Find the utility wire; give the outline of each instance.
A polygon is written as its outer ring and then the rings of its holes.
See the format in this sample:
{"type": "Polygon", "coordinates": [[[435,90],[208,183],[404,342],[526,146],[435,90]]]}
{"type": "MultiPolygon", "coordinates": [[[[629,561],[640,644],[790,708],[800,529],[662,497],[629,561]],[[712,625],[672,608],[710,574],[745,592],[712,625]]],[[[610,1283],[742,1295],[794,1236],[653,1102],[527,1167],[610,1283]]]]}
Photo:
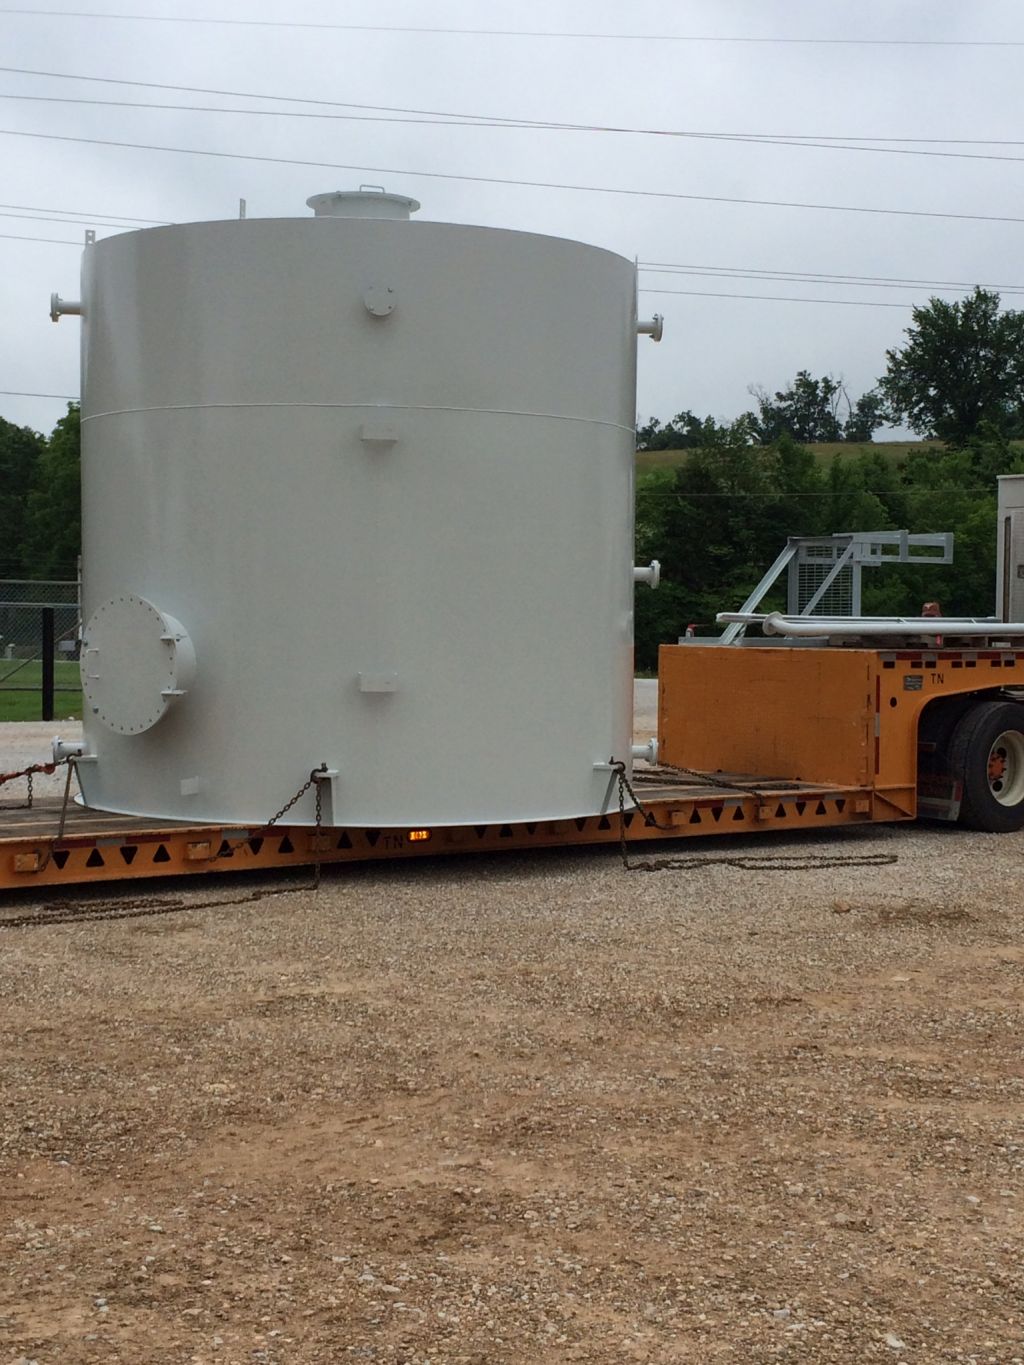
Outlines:
{"type": "Polygon", "coordinates": [[[78,222],[85,224],[96,222],[98,226],[109,228],[137,228],[137,223],[113,222],[102,222],[88,218],[79,219],[68,216],[58,217],[35,214],[0,211],[0,218],[7,218],[18,222],[27,221],[35,221],[62,224],[70,226],[74,225],[78,222]]]}
{"type": "Polygon", "coordinates": [[[53,10],[1,7],[0,14],[34,17],[53,17],[101,20],[301,30],[415,34],[613,41],[816,46],[872,46],[966,48],[1016,48],[1024,46],[1024,40],[972,40],[770,37],[553,31],[368,24],[293,21],[53,10]]]}
{"type": "MultiPolygon", "coordinates": [[[[694,268],[688,269],[651,271],[642,269],[642,275],[667,275],[673,278],[686,278],[695,277],[722,280],[749,280],[761,284],[774,282],[792,285],[796,284],[816,286],[835,285],[843,287],[858,287],[864,289],[894,289],[915,288],[921,289],[938,288],[955,292],[971,292],[975,285],[934,285],[926,283],[918,285],[905,281],[891,282],[880,280],[858,280],[841,276],[807,275],[789,275],[771,272],[752,272],[694,268]]],[[[1016,296],[1024,291],[1024,286],[984,286],[1008,296],[1016,296]]]]}
{"type": "Polygon", "coordinates": [[[930,145],[1024,146],[1024,139],[983,139],[896,137],[748,132],[714,132],[578,123],[398,106],[387,106],[272,94],[56,72],[30,68],[0,66],[1,73],[184,93],[210,95],[382,113],[421,116],[446,120],[464,120],[471,124],[505,126],[529,129],[634,134],[682,138],[704,138],[715,140],[769,141],[794,142],[806,145],[837,142],[904,143],[930,145]]]}
{"type": "Polygon", "coordinates": [[[441,172],[420,171],[407,168],[371,166],[303,159],[166,146],[7,129],[0,129],[0,135],[78,144],[271,164],[308,167],[374,174],[401,176],[523,188],[552,189],[573,192],[608,194],[626,197],[675,201],[736,204],[954,221],[1024,223],[1024,218],[1008,215],[992,215],[884,208],[690,194],[678,192],[646,190],[441,172]]]}
{"type": "Polygon", "coordinates": [[[115,225],[119,226],[125,222],[139,223],[149,225],[167,225],[167,220],[153,220],[125,215],[113,215],[105,213],[93,213],[77,210],[66,210],[49,206],[29,206],[9,204],[0,204],[0,210],[14,210],[26,213],[57,214],[84,219],[91,221],[102,219],[114,219],[118,220],[115,225]]]}
{"type": "MultiPolygon", "coordinates": [[[[395,117],[382,114],[326,113],[294,110],[238,108],[177,103],[169,104],[135,101],[121,101],[2,92],[0,99],[31,102],[83,105],[99,107],[181,112],[214,113],[298,119],[358,121],[379,123],[414,124],[424,126],[488,128],[535,131],[614,132],[653,132],[657,130],[622,129],[551,123],[470,115],[461,116],[442,113],[413,116],[412,112],[395,117]]],[[[684,137],[704,135],[680,133],[667,135],[684,137]]],[[[266,97],[256,95],[234,97],[258,99],[266,97]]]]}
{"type": "Polygon", "coordinates": [[[70,239],[57,239],[5,233],[0,233],[0,239],[53,244],[61,244],[83,248],[83,242],[70,239]]]}
{"type": "Polygon", "coordinates": [[[576,125],[441,114],[435,116],[335,113],[272,109],[228,108],[221,106],[107,100],[0,92],[2,100],[112,108],[311,120],[379,123],[430,127],[636,135],[737,144],[934,158],[1015,163],[1024,162],[1024,157],[997,153],[983,153],[937,150],[914,147],[860,145],[836,140],[811,140],[810,136],[777,136],[576,125]]]}
{"type": "Polygon", "coordinates": [[[0,395],[5,396],[16,396],[36,398],[58,399],[62,399],[75,402],[79,401],[77,395],[16,391],[0,390],[0,395]]]}
{"type": "Polygon", "coordinates": [[[874,300],[845,300],[794,296],[760,295],[733,293],[719,293],[708,291],[662,289],[651,289],[645,288],[637,291],[642,294],[651,294],[707,297],[714,298],[831,305],[853,306],[865,308],[909,309],[920,306],[911,302],[904,303],[886,302],[874,300]]]}
{"type": "Polygon", "coordinates": [[[783,277],[794,282],[866,282],[910,286],[962,288],[972,289],[978,287],[1011,292],[1024,289],[1024,284],[979,286],[971,282],[913,278],[849,275],[838,272],[796,272],[777,269],[766,270],[748,267],[727,266],[723,267],[699,264],[646,263],[641,261],[637,264],[639,269],[648,273],[662,273],[666,274],[698,272],[736,272],[752,276],[783,277]]]}

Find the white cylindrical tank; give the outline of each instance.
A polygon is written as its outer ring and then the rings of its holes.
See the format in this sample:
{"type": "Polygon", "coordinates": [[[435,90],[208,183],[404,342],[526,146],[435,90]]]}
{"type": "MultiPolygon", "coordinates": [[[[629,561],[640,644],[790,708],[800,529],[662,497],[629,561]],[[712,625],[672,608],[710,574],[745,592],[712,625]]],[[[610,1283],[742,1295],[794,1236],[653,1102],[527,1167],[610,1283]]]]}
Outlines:
{"type": "MultiPolygon", "coordinates": [[[[85,760],[79,769],[86,803],[99,809],[200,822],[265,822],[322,762],[335,772],[325,791],[325,823],[371,827],[512,822],[589,815],[616,803],[608,759],[631,761],[636,272],[632,262],[594,246],[534,234],[408,220],[415,200],[364,192],[314,196],[310,218],[209,222],[130,232],[87,247],[82,272],[85,760]]],[[[312,790],[286,816],[291,824],[314,821],[312,790]]]]}
{"type": "Polygon", "coordinates": [[[995,614],[1000,621],[1016,622],[1024,620],[1024,475],[1004,475],[998,477],[997,577],[995,614]]]}

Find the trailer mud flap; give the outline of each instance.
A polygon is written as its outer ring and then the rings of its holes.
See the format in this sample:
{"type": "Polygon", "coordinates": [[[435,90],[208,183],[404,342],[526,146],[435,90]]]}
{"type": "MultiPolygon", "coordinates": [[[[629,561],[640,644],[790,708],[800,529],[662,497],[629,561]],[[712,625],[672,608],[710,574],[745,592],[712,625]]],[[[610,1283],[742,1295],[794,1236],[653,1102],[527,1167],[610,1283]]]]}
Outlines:
{"type": "Polygon", "coordinates": [[[962,797],[962,783],[949,776],[934,774],[920,774],[918,784],[918,817],[951,822],[955,822],[959,819],[962,797]]]}

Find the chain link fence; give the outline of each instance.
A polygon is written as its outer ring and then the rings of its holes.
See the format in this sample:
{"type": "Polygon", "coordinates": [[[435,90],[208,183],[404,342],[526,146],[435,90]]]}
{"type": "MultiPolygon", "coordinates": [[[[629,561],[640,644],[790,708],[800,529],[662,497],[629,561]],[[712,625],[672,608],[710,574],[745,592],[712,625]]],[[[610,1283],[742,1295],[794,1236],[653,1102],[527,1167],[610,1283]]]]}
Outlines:
{"type": "Polygon", "coordinates": [[[77,579],[61,580],[0,579],[0,720],[49,720],[81,716],[81,694],[78,662],[81,636],[80,605],[80,584],[77,579]]]}

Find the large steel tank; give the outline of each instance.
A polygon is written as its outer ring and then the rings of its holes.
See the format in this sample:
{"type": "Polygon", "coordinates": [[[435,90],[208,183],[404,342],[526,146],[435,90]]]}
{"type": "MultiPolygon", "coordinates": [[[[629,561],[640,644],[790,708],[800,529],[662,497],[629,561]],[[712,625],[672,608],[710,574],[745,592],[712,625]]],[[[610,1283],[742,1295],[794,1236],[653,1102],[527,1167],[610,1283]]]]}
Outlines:
{"type": "MultiPolygon", "coordinates": [[[[356,191],[313,197],[310,218],[208,222],[129,232],[86,247],[82,283],[82,365],[85,756],[79,770],[86,804],[105,810],[202,822],[263,823],[321,762],[334,774],[323,785],[325,822],[370,827],[531,821],[597,813],[609,802],[609,758],[630,761],[632,688],[632,525],[637,314],[634,264],[597,247],[534,234],[410,220],[414,200],[356,191]]],[[[291,823],[313,823],[313,790],[287,814],[291,823]]]]}

